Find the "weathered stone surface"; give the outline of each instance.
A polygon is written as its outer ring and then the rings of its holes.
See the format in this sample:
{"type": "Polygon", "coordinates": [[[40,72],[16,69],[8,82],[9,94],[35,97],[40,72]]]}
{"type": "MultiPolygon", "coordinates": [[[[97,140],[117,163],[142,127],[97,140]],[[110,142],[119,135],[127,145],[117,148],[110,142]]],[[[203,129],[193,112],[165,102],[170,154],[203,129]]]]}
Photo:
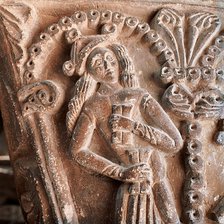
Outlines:
{"type": "Polygon", "coordinates": [[[224,139],[223,51],[224,47],[223,24],[223,3],[219,1],[152,1],[28,1],[14,3],[3,1],[0,7],[0,52],[1,109],[10,156],[15,173],[16,188],[26,221],[30,223],[119,223],[123,224],[186,223],[197,224],[224,223],[223,201],[224,173],[224,139]]]}
{"type": "Polygon", "coordinates": [[[11,205],[9,206],[0,206],[0,213],[1,215],[0,220],[2,224],[6,224],[11,223],[16,224],[20,224],[24,223],[24,219],[23,218],[20,206],[11,205]]]}
{"type": "MultiPolygon", "coordinates": [[[[11,167],[10,164],[9,156],[5,155],[1,155],[0,156],[0,223],[4,224],[9,223],[15,224],[24,223],[24,221],[21,209],[18,203],[15,186],[14,181],[13,172],[11,167]]],[[[4,152],[4,148],[1,148],[0,152],[3,154],[4,152]]],[[[1,140],[1,146],[4,146],[4,141],[1,140]]]]}

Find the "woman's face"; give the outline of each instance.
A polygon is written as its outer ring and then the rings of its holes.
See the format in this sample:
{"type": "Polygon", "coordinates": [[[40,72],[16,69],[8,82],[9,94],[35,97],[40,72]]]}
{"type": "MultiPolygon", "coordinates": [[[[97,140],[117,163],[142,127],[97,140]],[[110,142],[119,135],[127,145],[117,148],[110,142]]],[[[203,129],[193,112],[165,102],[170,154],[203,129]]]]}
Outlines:
{"type": "Polygon", "coordinates": [[[89,73],[93,75],[94,79],[95,79],[100,82],[113,83],[114,83],[118,82],[119,74],[119,69],[118,62],[113,52],[110,50],[106,48],[97,48],[92,51],[87,60],[87,68],[89,73]]]}

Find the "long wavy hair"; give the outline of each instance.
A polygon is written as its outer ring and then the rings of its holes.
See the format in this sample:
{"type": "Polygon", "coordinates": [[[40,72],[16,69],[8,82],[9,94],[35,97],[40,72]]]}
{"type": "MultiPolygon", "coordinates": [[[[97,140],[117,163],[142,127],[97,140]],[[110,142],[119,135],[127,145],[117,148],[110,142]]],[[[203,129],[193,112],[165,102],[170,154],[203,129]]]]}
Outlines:
{"type": "MultiPolygon", "coordinates": [[[[90,73],[86,72],[76,83],[75,86],[75,90],[73,96],[74,97],[70,100],[68,108],[70,108],[69,109],[66,116],[66,122],[67,130],[70,137],[72,134],[78,118],[84,104],[89,98],[91,96],[96,92],[97,83],[90,73]]],[[[112,50],[114,53],[118,61],[119,66],[120,78],[120,84],[125,88],[136,88],[139,86],[138,82],[134,68],[133,63],[129,57],[128,54],[127,49],[122,45],[115,44],[107,47],[112,50]]]]}

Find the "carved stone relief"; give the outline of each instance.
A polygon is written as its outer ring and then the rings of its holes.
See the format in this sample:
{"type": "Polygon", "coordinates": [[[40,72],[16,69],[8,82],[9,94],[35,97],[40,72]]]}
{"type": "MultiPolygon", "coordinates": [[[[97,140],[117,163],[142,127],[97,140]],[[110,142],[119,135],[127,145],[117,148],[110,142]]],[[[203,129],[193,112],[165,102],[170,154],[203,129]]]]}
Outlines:
{"type": "Polygon", "coordinates": [[[224,137],[223,50],[224,46],[222,4],[218,7],[190,4],[163,3],[158,1],[154,3],[137,1],[127,5],[127,1],[113,4],[109,1],[93,1],[94,4],[77,1],[73,2],[41,2],[27,2],[20,3],[3,3],[0,8],[1,85],[1,108],[9,151],[14,170],[18,195],[27,223],[77,223],[164,224],[192,223],[197,224],[224,223],[224,198],[223,153],[224,137]]]}

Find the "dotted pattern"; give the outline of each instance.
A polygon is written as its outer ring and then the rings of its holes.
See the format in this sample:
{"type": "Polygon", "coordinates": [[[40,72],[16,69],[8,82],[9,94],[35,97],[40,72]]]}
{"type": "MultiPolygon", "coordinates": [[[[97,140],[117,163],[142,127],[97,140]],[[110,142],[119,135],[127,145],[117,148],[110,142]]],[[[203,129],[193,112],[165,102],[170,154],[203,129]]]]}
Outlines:
{"type": "Polygon", "coordinates": [[[207,48],[207,52],[206,53],[201,59],[201,63],[202,65],[207,67],[214,68],[216,65],[216,61],[220,56],[223,52],[224,48],[224,35],[219,35],[216,39],[215,37],[214,43],[213,45],[207,48]]]}
{"type": "Polygon", "coordinates": [[[127,17],[118,12],[112,12],[108,10],[103,11],[91,10],[87,12],[77,11],[70,17],[63,17],[56,23],[51,25],[43,32],[39,36],[36,42],[32,44],[28,50],[28,59],[25,63],[25,71],[23,77],[25,85],[45,78],[42,71],[44,62],[46,62],[53,49],[55,42],[59,42],[67,39],[67,42],[71,44],[76,36],[80,34],[82,30],[84,35],[85,35],[86,30],[93,31],[97,32],[101,28],[101,34],[110,34],[116,31],[119,37],[133,37],[135,42],[139,41],[144,45],[150,49],[151,53],[158,57],[160,64],[172,67],[176,64],[173,56],[173,52],[168,48],[164,40],[162,40],[156,31],[151,29],[148,23],[142,22],[134,17],[127,17]]]}
{"type": "Polygon", "coordinates": [[[185,146],[185,157],[184,155],[185,161],[186,177],[185,181],[183,194],[184,216],[187,222],[187,223],[196,224],[204,223],[204,192],[205,188],[204,177],[204,164],[202,148],[202,143],[198,139],[201,133],[201,125],[197,122],[185,122],[182,129],[182,134],[186,137],[185,146]]]}
{"type": "Polygon", "coordinates": [[[223,71],[219,69],[215,69],[207,67],[199,67],[181,68],[177,68],[163,67],[161,70],[160,76],[159,77],[161,81],[165,84],[172,83],[187,82],[187,85],[189,85],[193,82],[200,82],[201,85],[205,85],[206,86],[211,83],[216,81],[217,78],[218,80],[219,75],[223,75],[223,71]]]}

